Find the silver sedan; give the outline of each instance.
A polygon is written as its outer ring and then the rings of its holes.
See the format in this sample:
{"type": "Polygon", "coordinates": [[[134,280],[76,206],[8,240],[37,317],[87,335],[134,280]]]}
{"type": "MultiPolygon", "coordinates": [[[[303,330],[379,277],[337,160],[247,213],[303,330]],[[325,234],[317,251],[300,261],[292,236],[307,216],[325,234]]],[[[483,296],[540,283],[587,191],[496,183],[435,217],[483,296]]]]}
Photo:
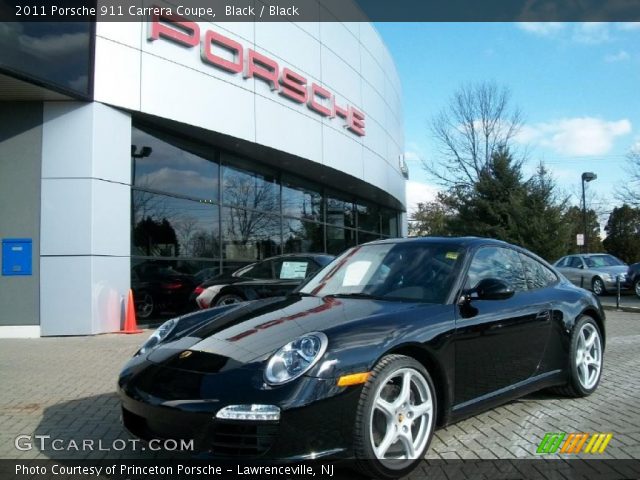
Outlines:
{"type": "Polygon", "coordinates": [[[601,253],[595,254],[580,254],[565,256],[555,262],[554,266],[573,283],[587,289],[591,289],[596,295],[602,295],[608,292],[615,292],[617,288],[617,278],[619,277],[622,291],[630,288],[627,278],[628,265],[612,255],[601,253]]]}

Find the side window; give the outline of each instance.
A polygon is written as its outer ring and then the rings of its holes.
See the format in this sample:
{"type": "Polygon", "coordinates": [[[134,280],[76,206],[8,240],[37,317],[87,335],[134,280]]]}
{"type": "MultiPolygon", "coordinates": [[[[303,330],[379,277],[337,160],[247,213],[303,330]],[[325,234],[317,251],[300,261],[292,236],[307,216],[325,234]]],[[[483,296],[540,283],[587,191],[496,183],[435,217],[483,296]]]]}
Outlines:
{"type": "Polygon", "coordinates": [[[501,280],[505,282],[517,292],[526,290],[527,288],[523,268],[518,253],[510,249],[499,247],[481,247],[475,254],[471,263],[465,288],[473,288],[482,280],[488,278],[493,278],[501,280]]]}
{"type": "Polygon", "coordinates": [[[241,276],[246,278],[263,279],[273,279],[272,264],[272,260],[266,261],[257,263],[252,267],[243,272],[241,276]]]}
{"type": "Polygon", "coordinates": [[[582,262],[580,258],[576,256],[572,257],[571,257],[569,264],[569,267],[574,268],[582,268],[582,262]]]}
{"type": "Polygon", "coordinates": [[[564,257],[558,262],[556,266],[560,268],[565,267],[567,267],[570,259],[570,257],[564,257]]]}
{"type": "Polygon", "coordinates": [[[525,271],[528,289],[535,289],[544,288],[556,282],[557,278],[554,272],[536,260],[524,254],[520,254],[525,271]]]}

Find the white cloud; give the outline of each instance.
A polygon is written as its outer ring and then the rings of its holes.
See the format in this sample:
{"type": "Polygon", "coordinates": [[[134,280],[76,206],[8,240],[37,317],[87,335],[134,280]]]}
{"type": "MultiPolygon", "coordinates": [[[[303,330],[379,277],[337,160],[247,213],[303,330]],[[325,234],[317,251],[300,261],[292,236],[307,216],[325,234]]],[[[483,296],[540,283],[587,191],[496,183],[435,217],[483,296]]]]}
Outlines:
{"type": "Polygon", "coordinates": [[[207,191],[214,192],[217,185],[217,179],[204,177],[199,172],[186,170],[180,170],[164,167],[151,173],[141,175],[138,180],[138,184],[159,190],[174,191],[176,185],[180,185],[184,189],[196,191],[207,191]]]}
{"type": "Polygon", "coordinates": [[[629,134],[632,129],[631,123],[627,118],[615,121],[606,121],[602,119],[591,117],[577,117],[557,120],[550,122],[524,126],[517,137],[517,141],[521,143],[532,143],[547,147],[560,154],[574,156],[591,156],[607,154],[612,148],[614,140],[619,136],[629,134]]]}
{"type": "Polygon", "coordinates": [[[408,214],[410,214],[416,210],[418,203],[424,203],[429,201],[433,201],[436,197],[438,190],[436,186],[413,180],[408,180],[406,183],[406,205],[408,214]]]}
{"type": "Polygon", "coordinates": [[[565,29],[565,24],[558,22],[518,22],[517,25],[520,29],[528,33],[543,37],[548,37],[553,36],[565,29]]]}
{"type": "Polygon", "coordinates": [[[630,57],[629,53],[623,50],[620,50],[620,51],[614,54],[607,54],[604,58],[605,61],[609,63],[620,62],[622,62],[630,59],[630,57]]]}
{"type": "Polygon", "coordinates": [[[573,33],[573,40],[579,43],[592,44],[604,43],[610,40],[609,27],[608,23],[598,22],[590,22],[586,23],[580,23],[575,25],[573,33]]]}

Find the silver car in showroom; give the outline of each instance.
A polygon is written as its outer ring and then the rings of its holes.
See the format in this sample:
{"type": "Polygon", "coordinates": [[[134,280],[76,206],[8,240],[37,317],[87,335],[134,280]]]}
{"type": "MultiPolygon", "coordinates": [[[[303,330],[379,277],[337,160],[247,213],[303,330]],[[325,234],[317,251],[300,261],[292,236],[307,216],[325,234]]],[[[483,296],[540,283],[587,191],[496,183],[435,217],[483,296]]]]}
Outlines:
{"type": "Polygon", "coordinates": [[[573,283],[586,289],[590,289],[597,295],[603,295],[609,292],[614,293],[617,288],[617,277],[619,277],[622,291],[630,288],[627,278],[628,265],[621,260],[612,255],[603,253],[593,253],[591,254],[580,254],[570,255],[563,257],[554,263],[554,266],[566,277],[573,283]]]}

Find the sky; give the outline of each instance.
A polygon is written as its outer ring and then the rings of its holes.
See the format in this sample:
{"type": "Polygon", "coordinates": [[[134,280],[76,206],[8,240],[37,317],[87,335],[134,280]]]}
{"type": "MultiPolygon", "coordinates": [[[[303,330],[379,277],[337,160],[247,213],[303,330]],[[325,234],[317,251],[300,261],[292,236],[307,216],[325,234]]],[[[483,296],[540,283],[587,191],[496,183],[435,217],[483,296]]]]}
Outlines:
{"type": "Polygon", "coordinates": [[[410,179],[407,185],[408,212],[412,212],[417,202],[432,199],[439,186],[421,168],[421,160],[436,161],[434,142],[428,128],[430,120],[448,104],[450,97],[459,86],[480,81],[494,81],[510,90],[512,105],[521,108],[525,122],[517,140],[517,148],[529,151],[524,173],[530,174],[542,160],[555,177],[561,192],[571,196],[570,203],[579,204],[581,172],[595,172],[599,178],[588,185],[590,203],[602,214],[601,221],[606,222],[607,213],[620,203],[615,197],[616,187],[625,181],[626,155],[631,148],[640,148],[640,23],[377,23],[376,26],[394,58],[402,84],[405,134],[405,158],[410,168],[410,179]]]}

